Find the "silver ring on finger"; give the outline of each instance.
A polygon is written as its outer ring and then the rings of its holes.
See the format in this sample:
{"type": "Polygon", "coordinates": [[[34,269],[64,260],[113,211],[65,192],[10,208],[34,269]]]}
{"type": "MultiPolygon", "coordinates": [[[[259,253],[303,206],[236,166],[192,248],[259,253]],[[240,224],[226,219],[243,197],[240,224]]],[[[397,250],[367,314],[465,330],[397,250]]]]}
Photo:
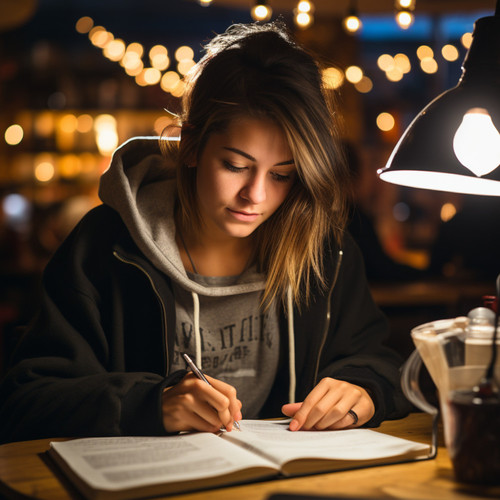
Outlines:
{"type": "Polygon", "coordinates": [[[347,413],[353,418],[353,425],[356,425],[358,422],[359,418],[357,414],[354,410],[350,409],[347,413]]]}

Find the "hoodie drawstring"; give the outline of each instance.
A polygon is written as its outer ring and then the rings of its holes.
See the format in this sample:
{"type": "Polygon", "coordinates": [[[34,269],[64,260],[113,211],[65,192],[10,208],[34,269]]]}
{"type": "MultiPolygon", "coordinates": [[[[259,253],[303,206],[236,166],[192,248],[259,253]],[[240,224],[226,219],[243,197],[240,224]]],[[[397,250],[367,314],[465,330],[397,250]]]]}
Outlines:
{"type": "Polygon", "coordinates": [[[199,297],[197,293],[191,292],[193,300],[193,308],[195,339],[195,344],[196,354],[195,352],[196,365],[201,369],[203,369],[202,364],[201,340],[200,327],[200,312],[199,297]]]}
{"type": "Polygon", "coordinates": [[[296,382],[295,361],[295,353],[294,330],[293,305],[293,299],[291,286],[289,286],[287,290],[287,313],[288,325],[289,347],[289,376],[290,380],[289,389],[289,403],[295,403],[296,382]]]}
{"type": "MultiPolygon", "coordinates": [[[[295,403],[296,382],[295,361],[295,340],[294,329],[293,306],[293,297],[290,285],[287,290],[287,309],[288,329],[289,351],[289,376],[290,380],[289,389],[289,403],[295,403]]],[[[193,300],[193,311],[195,342],[195,353],[196,365],[203,370],[202,363],[201,341],[200,324],[200,310],[199,297],[196,292],[191,292],[193,300]]]]}

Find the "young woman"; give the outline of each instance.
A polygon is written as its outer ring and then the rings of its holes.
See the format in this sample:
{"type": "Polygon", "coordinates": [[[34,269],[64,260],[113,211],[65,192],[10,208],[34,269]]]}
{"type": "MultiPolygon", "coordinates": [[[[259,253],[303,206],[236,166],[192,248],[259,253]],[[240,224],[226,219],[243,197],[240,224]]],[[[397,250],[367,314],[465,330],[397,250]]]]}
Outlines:
{"type": "Polygon", "coordinates": [[[0,388],[3,441],[53,436],[162,434],[190,430],[217,431],[222,425],[231,432],[234,422],[244,418],[291,416],[290,430],[333,429],[365,425],[376,426],[384,419],[404,416],[407,406],[399,388],[399,357],[384,345],[388,325],[370,297],[359,251],[345,230],[347,178],[331,96],[323,89],[320,70],[312,57],[294,42],[279,24],[236,25],[212,39],[189,81],[179,121],[180,139],[134,138],[116,151],[99,187],[103,204],[87,214],[53,257],[44,274],[41,310],[15,353],[14,365],[0,388]],[[181,353],[188,353],[208,376],[209,386],[187,370],[181,353]]]}

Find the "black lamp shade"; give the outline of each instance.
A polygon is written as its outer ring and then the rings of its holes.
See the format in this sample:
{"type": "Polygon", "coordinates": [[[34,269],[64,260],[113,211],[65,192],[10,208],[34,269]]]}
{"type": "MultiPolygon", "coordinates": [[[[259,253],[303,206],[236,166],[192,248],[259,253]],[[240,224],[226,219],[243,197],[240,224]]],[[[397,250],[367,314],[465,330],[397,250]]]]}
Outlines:
{"type": "MultiPolygon", "coordinates": [[[[477,19],[474,29],[473,42],[464,61],[462,76],[457,86],[445,92],[428,104],[417,116],[409,126],[397,144],[388,161],[386,167],[378,171],[380,178],[388,182],[413,187],[461,193],[500,196],[500,16],[477,19]],[[489,127],[490,135],[480,134],[476,144],[472,138],[472,151],[476,148],[477,156],[472,158],[476,162],[489,146],[497,153],[491,156],[489,172],[474,172],[460,161],[455,152],[454,145],[455,134],[461,125],[465,115],[471,112],[478,112],[482,118],[491,119],[489,127]]],[[[467,117],[479,115],[470,113],[467,117]]]]}

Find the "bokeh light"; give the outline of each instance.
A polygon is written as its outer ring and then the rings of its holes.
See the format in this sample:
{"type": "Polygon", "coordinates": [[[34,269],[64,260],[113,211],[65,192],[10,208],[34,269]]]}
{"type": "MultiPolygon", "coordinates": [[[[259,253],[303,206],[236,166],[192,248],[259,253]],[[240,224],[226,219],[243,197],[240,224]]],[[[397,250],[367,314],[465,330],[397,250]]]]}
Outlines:
{"type": "Polygon", "coordinates": [[[471,32],[467,32],[462,35],[461,40],[462,45],[467,49],[471,47],[473,36],[471,32]]]}
{"type": "Polygon", "coordinates": [[[438,65],[436,60],[431,57],[426,57],[421,60],[420,64],[421,68],[425,73],[430,74],[436,73],[438,69],[438,65]]]}
{"type": "Polygon", "coordinates": [[[6,130],[4,134],[4,138],[6,143],[10,145],[16,145],[20,143],[23,139],[24,135],[24,131],[22,127],[18,124],[11,124],[6,130]]]}
{"type": "Polygon", "coordinates": [[[395,64],[394,58],[389,54],[383,54],[378,57],[377,62],[378,67],[383,71],[388,71],[394,68],[395,64]]]}
{"type": "Polygon", "coordinates": [[[443,222],[446,222],[452,219],[456,214],[457,210],[454,204],[452,203],[446,203],[442,205],[440,212],[440,217],[443,222]]]}
{"type": "Polygon", "coordinates": [[[447,44],[442,47],[442,48],[441,52],[444,59],[450,62],[456,61],[459,57],[459,52],[457,48],[453,45],[451,44],[447,44]]]}
{"type": "Polygon", "coordinates": [[[94,26],[94,22],[92,18],[87,16],[84,16],[77,20],[75,27],[76,31],[82,34],[88,33],[92,28],[94,26]]]}
{"type": "Polygon", "coordinates": [[[346,78],[348,81],[354,84],[360,82],[363,77],[363,72],[361,68],[357,66],[353,65],[347,68],[345,72],[346,78]]]}
{"type": "Polygon", "coordinates": [[[354,84],[355,87],[358,92],[362,93],[366,93],[370,92],[373,88],[373,84],[372,80],[368,77],[367,76],[363,76],[363,78],[358,82],[354,84]]]}
{"type": "Polygon", "coordinates": [[[420,60],[427,58],[433,58],[434,56],[434,51],[429,46],[425,45],[422,45],[418,47],[416,52],[417,56],[420,60]]]}
{"type": "Polygon", "coordinates": [[[328,67],[323,70],[322,75],[323,84],[324,84],[326,88],[330,89],[334,89],[338,88],[343,84],[344,80],[344,73],[340,69],[333,67],[328,67]]]}
{"type": "Polygon", "coordinates": [[[395,124],[395,120],[392,114],[391,114],[387,112],[382,112],[377,116],[376,121],[377,127],[381,130],[386,132],[391,130],[394,128],[395,124]]]}
{"type": "Polygon", "coordinates": [[[188,46],[180,46],[175,52],[175,59],[179,62],[185,59],[193,59],[194,55],[194,51],[188,46]]]}

